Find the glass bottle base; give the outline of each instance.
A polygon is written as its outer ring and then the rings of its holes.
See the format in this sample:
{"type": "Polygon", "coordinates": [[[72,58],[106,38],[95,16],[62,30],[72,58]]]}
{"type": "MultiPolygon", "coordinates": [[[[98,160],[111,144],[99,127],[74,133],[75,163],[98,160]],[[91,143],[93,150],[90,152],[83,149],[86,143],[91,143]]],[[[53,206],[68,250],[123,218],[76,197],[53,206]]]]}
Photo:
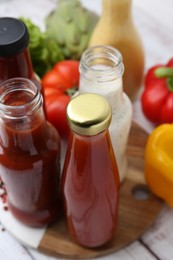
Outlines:
{"type": "Polygon", "coordinates": [[[26,225],[32,227],[41,227],[50,224],[54,222],[58,219],[58,217],[62,211],[62,207],[60,206],[56,206],[60,204],[55,205],[54,203],[52,206],[47,209],[41,211],[29,212],[23,211],[15,207],[9,202],[8,203],[9,209],[12,214],[17,220],[26,225]]]}

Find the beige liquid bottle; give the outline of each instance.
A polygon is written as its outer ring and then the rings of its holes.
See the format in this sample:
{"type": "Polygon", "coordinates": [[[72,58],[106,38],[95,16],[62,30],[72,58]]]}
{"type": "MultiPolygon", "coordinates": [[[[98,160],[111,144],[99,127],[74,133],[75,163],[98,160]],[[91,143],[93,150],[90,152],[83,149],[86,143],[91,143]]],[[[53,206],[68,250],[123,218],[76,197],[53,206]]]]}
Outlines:
{"type": "Polygon", "coordinates": [[[90,40],[89,46],[100,45],[109,45],[118,49],[121,53],[123,57],[123,62],[125,66],[125,72],[123,78],[123,86],[124,90],[130,98],[133,101],[138,92],[141,85],[143,75],[144,67],[144,53],[142,44],[139,36],[132,19],[131,10],[132,4],[132,0],[102,0],[102,14],[100,19],[94,30],[90,40]]]}

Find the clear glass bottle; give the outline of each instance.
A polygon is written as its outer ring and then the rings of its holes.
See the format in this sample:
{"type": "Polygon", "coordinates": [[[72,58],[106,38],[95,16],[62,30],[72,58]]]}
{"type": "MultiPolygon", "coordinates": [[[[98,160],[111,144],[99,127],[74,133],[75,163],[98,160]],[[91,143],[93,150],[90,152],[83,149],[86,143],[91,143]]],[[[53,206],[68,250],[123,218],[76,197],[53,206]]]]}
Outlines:
{"type": "Polygon", "coordinates": [[[126,93],[123,92],[122,76],[124,71],[124,68],[122,60],[122,56],[118,50],[109,46],[93,46],[95,47],[88,48],[83,54],[81,58],[80,65],[80,82],[79,93],[96,93],[104,96],[108,100],[112,107],[112,120],[111,124],[109,128],[111,139],[117,162],[121,181],[124,179],[127,170],[126,147],[128,138],[131,125],[132,117],[132,105],[130,100],[126,93]]]}
{"type": "Polygon", "coordinates": [[[95,247],[100,246],[106,243],[114,236],[117,225],[118,200],[119,194],[119,176],[115,156],[113,151],[108,129],[111,119],[111,107],[107,100],[101,96],[96,94],[83,94],[73,98],[68,105],[67,110],[67,118],[71,129],[62,176],[62,187],[65,209],[69,232],[72,238],[78,243],[83,246],[90,247],[95,247]]]}
{"type": "Polygon", "coordinates": [[[52,125],[46,122],[42,106],[42,97],[38,89],[32,81],[22,78],[14,78],[0,83],[0,175],[6,187],[9,208],[13,215],[20,221],[27,225],[36,227],[50,223],[56,220],[61,210],[59,198],[60,174],[59,160],[60,156],[60,139],[58,133],[52,125]]]}
{"type": "Polygon", "coordinates": [[[133,21],[132,12],[132,0],[102,0],[102,14],[99,21],[94,29],[90,39],[89,47],[96,45],[109,45],[119,50],[122,54],[125,67],[125,72],[123,76],[124,88],[125,93],[129,96],[131,100],[135,99],[139,91],[142,84],[143,75],[144,71],[144,52],[142,42],[139,34],[135,25],[133,21]]]}

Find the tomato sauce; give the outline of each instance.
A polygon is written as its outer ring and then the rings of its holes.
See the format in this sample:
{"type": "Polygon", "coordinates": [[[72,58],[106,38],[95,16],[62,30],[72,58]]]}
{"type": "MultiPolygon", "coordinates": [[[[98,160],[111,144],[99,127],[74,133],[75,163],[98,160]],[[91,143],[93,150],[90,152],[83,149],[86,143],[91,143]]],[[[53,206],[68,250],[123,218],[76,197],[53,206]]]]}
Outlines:
{"type": "Polygon", "coordinates": [[[106,131],[94,136],[81,136],[72,132],[69,141],[62,178],[62,187],[66,214],[69,231],[73,239],[80,244],[87,247],[94,247],[103,245],[107,242],[114,236],[117,224],[118,197],[119,191],[119,178],[118,171],[108,132],[106,131]]]}
{"type": "Polygon", "coordinates": [[[61,210],[60,207],[59,197],[60,175],[59,159],[60,153],[60,140],[57,132],[52,125],[48,124],[45,120],[42,108],[37,108],[33,107],[29,114],[20,111],[22,104],[24,109],[25,109],[24,105],[29,104],[28,102],[32,100],[33,96],[30,91],[22,90],[13,90],[0,101],[13,111],[13,117],[1,114],[0,121],[0,174],[7,190],[7,195],[9,208],[14,216],[23,223],[32,226],[39,226],[50,223],[56,220],[61,210]],[[18,116],[19,112],[24,113],[24,116],[18,116]]]}
{"type": "Polygon", "coordinates": [[[10,78],[19,77],[24,77],[30,79],[32,79],[34,75],[30,56],[28,48],[25,49],[25,50],[17,54],[9,56],[10,57],[0,57],[0,80],[5,80],[10,78]]]}
{"type": "Polygon", "coordinates": [[[27,47],[26,49],[19,53],[9,57],[0,57],[0,82],[4,81],[11,78],[20,77],[26,78],[32,80],[36,85],[39,90],[44,97],[44,92],[40,81],[38,77],[36,75],[33,70],[33,68],[30,55],[29,50],[27,47]]]}

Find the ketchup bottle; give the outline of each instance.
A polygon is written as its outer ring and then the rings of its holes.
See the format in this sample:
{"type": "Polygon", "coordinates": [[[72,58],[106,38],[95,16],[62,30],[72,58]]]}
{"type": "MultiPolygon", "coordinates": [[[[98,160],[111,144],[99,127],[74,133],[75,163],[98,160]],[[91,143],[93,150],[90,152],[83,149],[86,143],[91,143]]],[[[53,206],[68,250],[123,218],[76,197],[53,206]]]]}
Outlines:
{"type": "Polygon", "coordinates": [[[20,20],[15,18],[9,17],[0,18],[0,82],[12,78],[16,77],[20,77],[27,78],[33,81],[41,92],[43,95],[43,91],[39,79],[36,75],[33,70],[30,54],[28,47],[29,43],[29,36],[27,28],[25,24],[20,20]]]}
{"type": "Polygon", "coordinates": [[[27,79],[21,78],[12,78],[0,84],[0,175],[6,187],[9,208],[11,212],[18,220],[27,225],[37,227],[50,223],[56,220],[61,210],[59,199],[60,175],[60,138],[55,128],[50,123],[46,122],[42,106],[42,96],[33,82],[27,79]]]}
{"type": "Polygon", "coordinates": [[[101,246],[110,240],[115,234],[117,223],[118,200],[119,194],[119,177],[118,170],[111,142],[108,130],[109,125],[111,121],[111,107],[105,98],[96,94],[82,94],[73,98],[68,105],[67,110],[67,118],[71,129],[62,176],[62,191],[68,228],[70,234],[73,240],[83,246],[90,247],[101,246]]]}

